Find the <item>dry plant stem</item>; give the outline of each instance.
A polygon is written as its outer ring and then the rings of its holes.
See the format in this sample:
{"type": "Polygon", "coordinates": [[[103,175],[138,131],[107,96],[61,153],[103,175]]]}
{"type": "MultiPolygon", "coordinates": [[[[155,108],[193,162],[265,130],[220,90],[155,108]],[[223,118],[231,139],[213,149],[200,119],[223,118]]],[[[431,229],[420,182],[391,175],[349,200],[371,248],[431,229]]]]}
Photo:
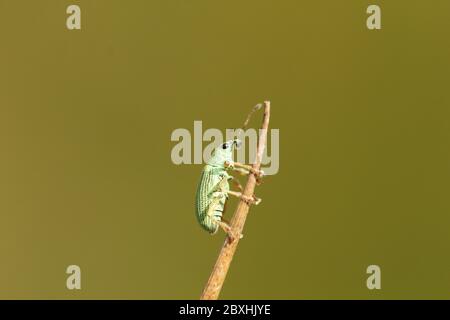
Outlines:
{"type": "MultiPolygon", "coordinates": [[[[214,300],[218,299],[221,289],[239,242],[239,237],[235,237],[231,242],[228,236],[223,245],[204,290],[200,298],[202,300],[214,300]]],[[[261,130],[260,131],[256,158],[253,164],[253,167],[256,171],[260,169],[262,157],[266,144],[270,115],[270,102],[266,101],[264,104],[264,116],[261,130]]],[[[245,201],[241,199],[237,207],[230,224],[234,234],[242,234],[242,233],[249,209],[249,205],[245,201]]],[[[244,196],[252,197],[257,181],[254,174],[250,174],[246,185],[243,192],[244,196]]]]}

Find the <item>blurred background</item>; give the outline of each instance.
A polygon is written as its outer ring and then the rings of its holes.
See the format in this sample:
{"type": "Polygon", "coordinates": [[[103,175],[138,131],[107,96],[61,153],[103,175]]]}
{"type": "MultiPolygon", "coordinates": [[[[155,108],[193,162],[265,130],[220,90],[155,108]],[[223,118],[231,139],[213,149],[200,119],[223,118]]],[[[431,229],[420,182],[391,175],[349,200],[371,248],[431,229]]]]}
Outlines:
{"type": "MultiPolygon", "coordinates": [[[[225,237],[223,232],[211,237],[198,226],[194,213],[195,193],[202,165],[174,165],[169,157],[174,144],[169,137],[175,128],[193,129],[193,120],[202,120],[204,128],[233,128],[241,125],[251,107],[264,100],[272,101],[271,127],[280,129],[280,171],[266,179],[256,192],[264,201],[251,209],[241,242],[222,291],[223,299],[337,299],[450,298],[450,147],[450,99],[448,91],[450,70],[450,1],[423,1],[293,1],[194,1],[172,0],[21,1],[0,0],[0,253],[0,299],[198,299],[225,237]],[[366,27],[366,8],[373,3],[382,8],[382,31],[369,31],[366,27]],[[82,267],[82,290],[66,290],[66,267],[74,263],[82,267]],[[66,9],[71,3],[81,6],[82,31],[69,31],[66,27],[66,9]],[[366,289],[366,267],[372,264],[381,266],[381,290],[366,289]]],[[[251,120],[254,127],[260,126],[261,113],[251,120]]],[[[226,216],[229,220],[236,204],[233,199],[226,216]]]]}

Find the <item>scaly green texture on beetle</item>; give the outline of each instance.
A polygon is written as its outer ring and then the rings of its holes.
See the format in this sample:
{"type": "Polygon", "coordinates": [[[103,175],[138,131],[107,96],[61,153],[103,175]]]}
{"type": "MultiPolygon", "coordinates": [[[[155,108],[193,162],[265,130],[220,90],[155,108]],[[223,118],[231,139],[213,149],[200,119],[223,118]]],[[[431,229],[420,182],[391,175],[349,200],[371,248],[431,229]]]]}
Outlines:
{"type": "Polygon", "coordinates": [[[258,204],[262,200],[255,197],[245,197],[242,193],[242,188],[239,183],[234,180],[241,192],[231,191],[229,185],[229,181],[236,179],[228,173],[228,170],[234,170],[244,174],[255,174],[259,179],[263,175],[262,171],[255,172],[251,166],[233,162],[233,151],[240,146],[241,142],[238,138],[226,142],[214,149],[212,156],[203,169],[196,193],[196,214],[198,221],[203,228],[211,234],[215,234],[220,226],[233,240],[234,236],[230,226],[222,218],[229,195],[233,195],[238,197],[250,204],[258,204]]]}

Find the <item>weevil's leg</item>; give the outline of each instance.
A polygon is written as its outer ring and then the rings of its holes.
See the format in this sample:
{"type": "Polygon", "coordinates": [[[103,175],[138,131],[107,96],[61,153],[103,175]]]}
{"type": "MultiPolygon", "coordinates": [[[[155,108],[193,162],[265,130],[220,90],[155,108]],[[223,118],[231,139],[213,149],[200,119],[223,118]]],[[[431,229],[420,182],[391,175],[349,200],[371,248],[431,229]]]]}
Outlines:
{"type": "Polygon", "coordinates": [[[241,192],[237,192],[230,190],[231,191],[227,191],[227,194],[235,196],[242,199],[248,204],[253,204],[257,205],[263,200],[259,198],[257,198],[254,194],[252,197],[248,197],[244,195],[243,194],[243,187],[235,177],[230,175],[230,177],[237,186],[240,191],[241,192]]]}
{"type": "Polygon", "coordinates": [[[232,242],[236,239],[239,238],[239,239],[243,238],[243,235],[241,234],[237,235],[236,232],[233,231],[230,225],[226,222],[222,220],[223,221],[217,221],[217,222],[219,225],[224,231],[228,236],[230,240],[230,242],[232,242]]]}
{"type": "Polygon", "coordinates": [[[239,192],[230,190],[226,192],[228,193],[227,194],[240,198],[246,200],[244,201],[248,200],[248,197],[245,196],[241,193],[243,192],[239,192]]]}
{"type": "Polygon", "coordinates": [[[227,209],[227,207],[228,201],[225,201],[223,208],[222,215],[222,219],[223,221],[223,216],[224,216],[227,209]]]}
{"type": "Polygon", "coordinates": [[[232,166],[236,169],[240,169],[248,172],[248,174],[252,173],[253,174],[258,178],[260,178],[264,176],[265,174],[263,170],[256,170],[250,165],[243,164],[238,162],[234,162],[232,166]]]}
{"type": "Polygon", "coordinates": [[[211,202],[208,207],[207,216],[212,219],[213,219],[213,215],[215,210],[221,199],[219,196],[215,196],[211,202]]]}
{"type": "Polygon", "coordinates": [[[253,200],[255,205],[259,205],[262,201],[262,199],[255,196],[255,195],[251,196],[253,197],[253,200]]]}
{"type": "Polygon", "coordinates": [[[223,192],[224,189],[226,184],[228,183],[228,178],[229,180],[230,175],[226,175],[228,176],[224,176],[212,189],[212,192],[223,192]]]}
{"type": "Polygon", "coordinates": [[[241,168],[233,168],[233,170],[241,175],[249,175],[249,171],[241,168]]]}
{"type": "Polygon", "coordinates": [[[230,174],[230,178],[229,178],[233,183],[239,190],[241,192],[243,192],[243,188],[238,179],[235,177],[231,175],[230,174]]]}
{"type": "Polygon", "coordinates": [[[219,196],[216,196],[210,204],[209,208],[208,209],[207,215],[219,225],[224,231],[228,236],[230,240],[230,243],[234,241],[237,237],[242,238],[243,236],[241,233],[238,237],[236,234],[232,229],[230,225],[223,218],[220,220],[214,220],[213,215],[214,212],[221,199],[219,196]]]}
{"type": "MultiPolygon", "coordinates": [[[[239,239],[241,239],[245,236],[241,233],[233,232],[233,235],[236,235],[234,236],[238,235],[239,239]]],[[[226,220],[222,218],[222,220],[221,221],[228,225],[231,229],[230,223],[226,220]]]]}
{"type": "MultiPolygon", "coordinates": [[[[227,177],[225,177],[215,186],[214,190],[218,190],[216,191],[215,191],[211,194],[212,198],[212,200],[208,207],[207,216],[212,219],[213,219],[214,212],[222,199],[226,197],[226,193],[224,189],[223,183],[227,181],[227,177]]],[[[216,221],[224,230],[224,231],[228,233],[228,231],[232,228],[228,228],[220,220],[216,220],[216,221]]],[[[224,213],[226,208],[227,201],[225,201],[224,206],[222,213],[222,217],[224,213]]]]}
{"type": "Polygon", "coordinates": [[[233,170],[247,175],[251,173],[255,175],[258,179],[264,176],[264,171],[262,170],[255,170],[252,166],[244,164],[237,162],[229,162],[227,161],[224,163],[225,167],[231,168],[233,170]]]}
{"type": "MultiPolygon", "coordinates": [[[[216,220],[213,214],[215,213],[216,208],[220,201],[222,197],[219,195],[217,195],[221,192],[216,192],[218,193],[213,199],[208,208],[207,215],[211,220],[224,230],[227,234],[230,240],[231,243],[236,237],[229,224],[221,220],[216,220]]],[[[225,196],[225,194],[222,195],[225,196]]]]}
{"type": "Polygon", "coordinates": [[[247,204],[251,205],[252,204],[257,205],[263,200],[255,196],[254,195],[250,197],[247,196],[242,194],[242,192],[231,191],[227,191],[227,194],[232,195],[244,200],[247,204]]]}
{"type": "MultiPolygon", "coordinates": [[[[228,236],[230,240],[230,242],[234,241],[237,237],[236,233],[234,232],[228,222],[222,217],[221,220],[215,220],[217,224],[221,227],[228,236]]],[[[217,205],[218,205],[221,198],[222,197],[216,196],[209,206],[207,215],[212,219],[213,219],[213,214],[217,205]]],[[[222,215],[224,214],[225,210],[226,203],[225,201],[224,209],[222,213],[222,215]]],[[[241,238],[244,236],[240,233],[239,238],[241,238]]]]}

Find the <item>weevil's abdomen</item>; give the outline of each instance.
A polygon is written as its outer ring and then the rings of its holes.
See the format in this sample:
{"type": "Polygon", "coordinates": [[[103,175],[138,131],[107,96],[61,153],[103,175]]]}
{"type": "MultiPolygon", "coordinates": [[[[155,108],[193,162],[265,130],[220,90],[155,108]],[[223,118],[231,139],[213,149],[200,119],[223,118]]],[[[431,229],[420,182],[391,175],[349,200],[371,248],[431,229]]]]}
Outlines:
{"type": "MultiPolygon", "coordinates": [[[[221,221],[226,199],[226,195],[225,194],[216,206],[211,216],[208,216],[208,211],[213,199],[212,192],[213,194],[214,189],[222,179],[224,170],[212,167],[207,165],[202,172],[202,173],[197,190],[196,199],[196,213],[197,219],[202,228],[212,234],[216,233],[219,227],[218,223],[215,221],[221,221]]],[[[226,185],[226,189],[228,189],[228,182],[226,185]]]]}

